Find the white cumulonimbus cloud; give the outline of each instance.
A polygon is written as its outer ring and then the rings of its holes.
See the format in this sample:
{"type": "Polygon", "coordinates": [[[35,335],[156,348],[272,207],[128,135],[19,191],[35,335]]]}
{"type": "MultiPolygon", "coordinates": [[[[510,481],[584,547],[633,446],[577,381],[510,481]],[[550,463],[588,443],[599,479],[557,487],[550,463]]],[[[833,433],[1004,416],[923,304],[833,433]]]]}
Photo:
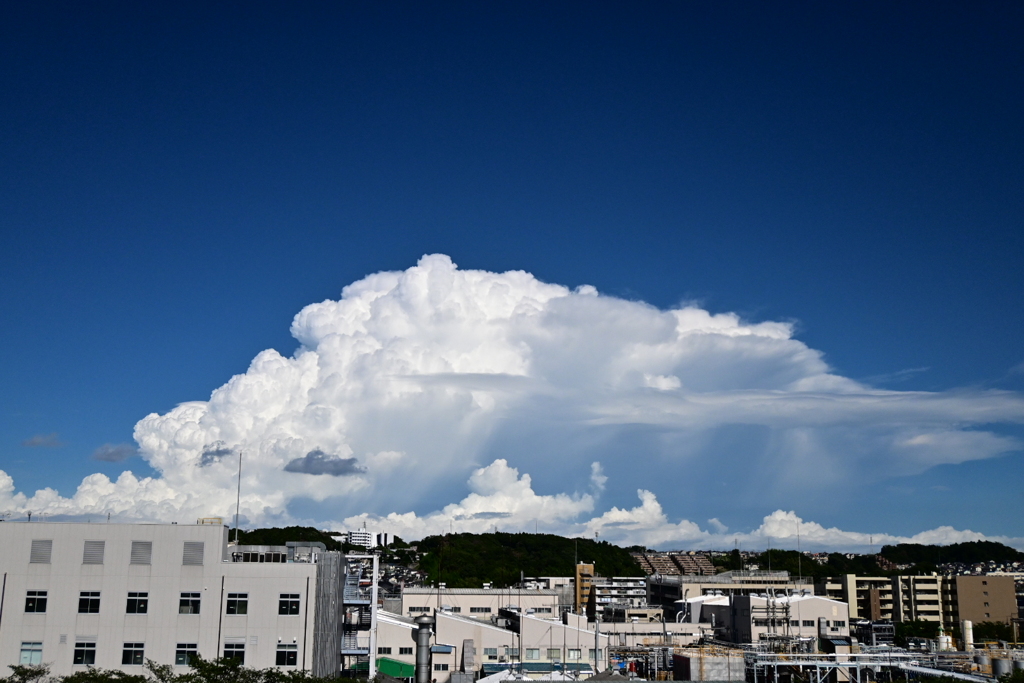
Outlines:
{"type": "MultiPolygon", "coordinates": [[[[460,270],[444,255],[430,255],[408,270],[373,274],[344,288],[341,298],[307,306],[295,317],[290,330],[301,346],[290,358],[268,349],[204,401],[185,402],[167,413],[147,415],[134,428],[139,453],[160,475],[155,477],[89,475],[70,498],[48,489],[27,497],[0,471],[0,510],[58,515],[113,514],[122,519],[172,520],[233,515],[239,454],[243,462],[241,513],[248,524],[379,524],[407,538],[445,530],[536,529],[663,545],[701,545],[725,538],[726,526],[713,517],[705,530],[687,520],[672,521],[659,502],[683,488],[698,498],[709,480],[728,476],[732,490],[772,509],[785,503],[762,492],[783,495],[797,487],[824,492],[854,483],[922,472],[930,467],[992,457],[1021,449],[1019,441],[984,429],[984,425],[1024,422],[1024,399],[1016,393],[995,391],[901,392],[874,388],[831,372],[820,353],[796,339],[787,322],[746,323],[734,314],[714,314],[693,305],[668,310],[600,294],[592,287],[569,288],[539,281],[528,273],[460,270]]],[[[728,534],[728,539],[788,538],[779,525],[801,526],[808,543],[849,547],[867,544],[866,535],[824,528],[779,509],[750,534],[728,534]]],[[[982,536],[942,527],[928,538],[951,541],[982,536]]]]}

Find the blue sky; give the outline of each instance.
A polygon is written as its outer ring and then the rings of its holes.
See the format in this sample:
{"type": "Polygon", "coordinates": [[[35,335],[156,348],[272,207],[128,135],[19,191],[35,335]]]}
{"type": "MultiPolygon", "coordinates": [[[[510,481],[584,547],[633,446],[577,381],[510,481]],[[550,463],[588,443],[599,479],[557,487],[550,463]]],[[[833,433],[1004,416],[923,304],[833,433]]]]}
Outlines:
{"type": "MultiPolygon", "coordinates": [[[[204,399],[268,347],[288,356],[298,347],[288,328],[295,313],[374,272],[408,270],[425,254],[444,253],[463,269],[528,271],[541,280],[670,309],[693,302],[713,313],[736,312],[744,321],[790,321],[795,339],[820,352],[836,374],[882,389],[951,392],[1024,391],[1024,225],[1024,139],[1021,135],[1024,8],[1014,3],[932,4],[927,13],[910,3],[744,5],[477,3],[363,5],[258,3],[60,5],[37,3],[0,9],[0,174],[0,342],[7,358],[0,371],[0,466],[26,494],[49,485],[67,496],[88,474],[156,473],[145,459],[102,463],[91,456],[101,445],[128,443],[140,418],[204,399]]],[[[1024,537],[1017,515],[1024,464],[1019,451],[771,499],[741,491],[727,498],[656,492],[671,519],[718,519],[733,529],[755,528],[777,506],[832,527],[911,534],[945,524],[993,535],[1024,537]]],[[[656,434],[622,431],[591,450],[612,478],[595,512],[636,501],[634,481],[621,486],[608,442],[641,454],[656,434]]],[[[709,436],[710,452],[755,452],[764,439],[742,429],[709,436]]],[[[1005,437],[1024,438],[1019,417],[969,425],[1005,437]]],[[[583,491],[588,472],[560,487],[532,471],[537,492],[583,491]]],[[[485,451],[515,465],[520,443],[506,438],[485,451]]],[[[464,487],[423,499],[420,514],[466,495],[464,487]]],[[[294,514],[315,517],[322,501],[294,501],[294,514]]],[[[699,484],[725,486],[711,465],[701,465],[699,484]]],[[[590,441],[582,437],[565,445],[589,457],[590,441]]],[[[540,424],[530,438],[553,439],[540,424]]]]}

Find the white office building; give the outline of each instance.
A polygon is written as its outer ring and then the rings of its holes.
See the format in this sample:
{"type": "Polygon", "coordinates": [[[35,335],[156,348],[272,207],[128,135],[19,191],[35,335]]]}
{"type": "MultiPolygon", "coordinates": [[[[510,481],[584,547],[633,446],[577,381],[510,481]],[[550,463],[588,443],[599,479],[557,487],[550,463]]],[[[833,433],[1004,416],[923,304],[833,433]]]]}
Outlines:
{"type": "Polygon", "coordinates": [[[12,664],[47,664],[54,675],[66,675],[90,666],[139,673],[146,659],[177,667],[183,672],[191,655],[237,657],[248,667],[305,670],[322,677],[339,671],[341,594],[345,560],[339,553],[325,553],[318,544],[271,548],[228,546],[228,530],[222,525],[103,524],[3,522],[0,531],[0,669],[12,664]]]}

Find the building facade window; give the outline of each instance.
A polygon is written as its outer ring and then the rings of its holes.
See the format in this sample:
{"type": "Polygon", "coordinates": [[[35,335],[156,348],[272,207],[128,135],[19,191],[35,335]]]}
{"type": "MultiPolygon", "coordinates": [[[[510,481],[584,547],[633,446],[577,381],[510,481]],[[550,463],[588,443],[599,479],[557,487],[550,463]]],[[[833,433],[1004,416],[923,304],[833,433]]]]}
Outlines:
{"type": "Polygon", "coordinates": [[[461,613],[461,607],[457,606],[455,606],[451,608],[451,612],[454,613],[461,613]]]}
{"type": "Polygon", "coordinates": [[[413,653],[413,648],[411,647],[400,647],[399,650],[399,655],[412,655],[413,653]]]}
{"type": "Polygon", "coordinates": [[[201,593],[197,592],[183,592],[180,594],[179,607],[179,614],[200,614],[201,593]]]}
{"type": "Polygon", "coordinates": [[[78,608],[78,613],[83,614],[90,614],[99,613],[100,609],[100,592],[96,591],[81,591],[78,608]]]}
{"type": "Polygon", "coordinates": [[[540,648],[527,648],[526,651],[525,658],[528,660],[540,660],[540,648]]]}
{"type": "Polygon", "coordinates": [[[448,671],[450,666],[446,663],[434,663],[434,671],[448,671]]]}
{"type": "Polygon", "coordinates": [[[549,648],[547,651],[547,658],[550,660],[556,660],[560,659],[561,654],[561,650],[557,648],[549,648]]]}
{"type": "Polygon", "coordinates": [[[42,642],[21,642],[20,657],[19,663],[22,665],[38,665],[42,663],[42,642]]]}
{"type": "Polygon", "coordinates": [[[814,627],[815,625],[815,621],[813,620],[803,620],[802,622],[802,626],[805,627],[814,627]]]}
{"type": "Polygon", "coordinates": [[[411,613],[426,613],[430,611],[430,607],[411,606],[407,609],[411,613]]]}
{"type": "Polygon", "coordinates": [[[581,649],[576,649],[570,648],[567,652],[567,660],[579,660],[581,657],[581,649]]]}
{"type": "Polygon", "coordinates": [[[287,593],[289,594],[280,594],[279,601],[279,615],[298,615],[300,612],[300,594],[287,593]]]}
{"type": "Polygon", "coordinates": [[[278,644],[276,655],[276,666],[297,666],[297,644],[278,644]]]}
{"type": "Polygon", "coordinates": [[[25,613],[45,613],[47,604],[47,591],[43,590],[28,590],[26,594],[25,613]]]}
{"type": "Polygon", "coordinates": [[[600,659],[602,654],[602,650],[600,649],[594,650],[596,649],[589,649],[589,659],[595,661],[600,659]]]}
{"type": "Polygon", "coordinates": [[[470,613],[491,613],[491,607],[470,607],[470,613]]]}
{"type": "Polygon", "coordinates": [[[78,665],[94,665],[96,654],[96,642],[76,642],[73,654],[73,664],[78,665]]]}
{"type": "Polygon", "coordinates": [[[248,597],[248,593],[228,593],[226,604],[226,615],[247,615],[248,597]]]}
{"type": "Polygon", "coordinates": [[[179,643],[176,645],[175,656],[175,665],[183,666],[190,665],[193,660],[198,654],[198,648],[196,643],[179,643]]]}
{"type": "Polygon", "coordinates": [[[129,592],[127,597],[126,614],[148,614],[148,592],[129,592]]]}
{"type": "Polygon", "coordinates": [[[226,643],[224,646],[224,653],[223,657],[226,659],[233,659],[238,660],[240,664],[244,664],[245,658],[245,643],[226,643]]]}
{"type": "Polygon", "coordinates": [[[390,647],[378,647],[377,650],[377,654],[380,655],[388,654],[388,655],[392,654],[392,648],[390,647]]]}
{"type": "Polygon", "coordinates": [[[124,643],[122,658],[122,665],[140,665],[144,664],[144,643],[132,642],[134,643],[124,643]]]}
{"type": "Polygon", "coordinates": [[[506,657],[519,657],[519,648],[509,647],[505,647],[506,657]]]}

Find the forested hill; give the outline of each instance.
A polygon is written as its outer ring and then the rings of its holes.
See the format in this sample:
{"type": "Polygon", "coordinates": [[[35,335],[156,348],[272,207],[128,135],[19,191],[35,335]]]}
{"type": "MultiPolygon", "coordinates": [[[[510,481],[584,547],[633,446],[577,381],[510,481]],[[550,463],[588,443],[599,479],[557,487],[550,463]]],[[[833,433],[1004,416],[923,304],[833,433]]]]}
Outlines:
{"type": "Polygon", "coordinates": [[[427,537],[416,544],[420,553],[424,553],[419,563],[419,569],[428,574],[428,582],[442,581],[449,587],[480,587],[483,582],[490,582],[496,587],[506,587],[518,582],[521,572],[526,576],[574,576],[574,561],[595,563],[595,571],[602,576],[643,576],[642,570],[627,550],[603,541],[568,538],[549,534],[499,533],[482,534],[457,534],[427,537]]]}
{"type": "Polygon", "coordinates": [[[951,563],[971,564],[990,561],[999,562],[1024,561],[1024,553],[999,543],[988,541],[976,541],[944,545],[901,544],[894,546],[883,546],[880,555],[894,564],[907,565],[925,564],[936,565],[951,563]]]}

